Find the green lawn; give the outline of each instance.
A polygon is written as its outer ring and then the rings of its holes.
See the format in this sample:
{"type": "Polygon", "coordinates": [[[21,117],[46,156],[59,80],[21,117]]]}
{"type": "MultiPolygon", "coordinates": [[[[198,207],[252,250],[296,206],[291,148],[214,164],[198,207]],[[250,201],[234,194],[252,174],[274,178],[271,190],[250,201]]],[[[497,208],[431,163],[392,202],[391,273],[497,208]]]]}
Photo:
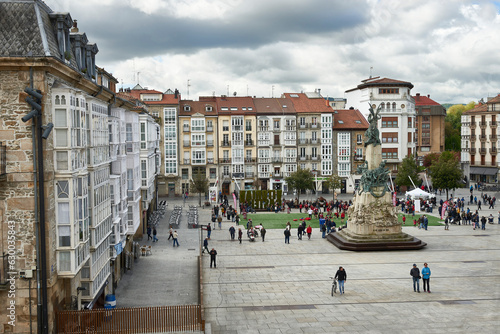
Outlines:
{"type": "MultiPolygon", "coordinates": [[[[258,212],[253,214],[248,214],[247,218],[251,219],[254,226],[262,224],[267,229],[284,229],[289,221],[291,224],[292,228],[297,228],[301,222],[299,218],[305,218],[309,215],[302,213],[293,213],[289,214],[285,213],[262,213],[258,212]],[[297,222],[293,220],[297,218],[297,222]]],[[[429,222],[429,226],[438,226],[442,225],[439,218],[429,215],[427,215],[429,222]]],[[[406,222],[405,226],[409,226],[413,225],[413,219],[417,219],[422,215],[418,214],[414,217],[411,215],[406,215],[406,222]]],[[[310,221],[306,221],[306,224],[314,228],[319,228],[319,220],[314,218],[314,216],[310,221]]],[[[246,226],[248,220],[241,219],[239,224],[246,226]]],[[[340,226],[340,218],[335,218],[334,220],[337,226],[340,226]]],[[[402,214],[398,212],[399,220],[402,224],[402,214]]]]}

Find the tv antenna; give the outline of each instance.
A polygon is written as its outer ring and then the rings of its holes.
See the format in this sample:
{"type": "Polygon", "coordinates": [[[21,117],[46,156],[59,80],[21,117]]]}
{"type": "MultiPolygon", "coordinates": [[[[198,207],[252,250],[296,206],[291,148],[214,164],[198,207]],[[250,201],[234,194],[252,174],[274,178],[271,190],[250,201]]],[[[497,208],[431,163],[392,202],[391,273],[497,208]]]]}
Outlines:
{"type": "Polygon", "coordinates": [[[188,79],[187,82],[187,98],[189,101],[189,87],[191,86],[190,83],[190,79],[188,79]]]}

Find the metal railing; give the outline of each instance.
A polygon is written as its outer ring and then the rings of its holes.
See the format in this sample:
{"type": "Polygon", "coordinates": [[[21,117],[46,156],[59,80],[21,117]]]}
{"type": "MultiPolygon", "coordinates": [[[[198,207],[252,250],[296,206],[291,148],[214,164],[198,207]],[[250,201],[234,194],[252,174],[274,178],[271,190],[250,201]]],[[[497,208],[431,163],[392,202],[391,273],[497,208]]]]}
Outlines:
{"type": "Polygon", "coordinates": [[[199,331],[204,331],[204,321],[202,320],[201,305],[182,305],[180,306],[168,306],[148,307],[86,310],[74,311],[64,311],[56,312],[56,333],[76,334],[93,333],[147,333],[170,332],[199,331]]]}

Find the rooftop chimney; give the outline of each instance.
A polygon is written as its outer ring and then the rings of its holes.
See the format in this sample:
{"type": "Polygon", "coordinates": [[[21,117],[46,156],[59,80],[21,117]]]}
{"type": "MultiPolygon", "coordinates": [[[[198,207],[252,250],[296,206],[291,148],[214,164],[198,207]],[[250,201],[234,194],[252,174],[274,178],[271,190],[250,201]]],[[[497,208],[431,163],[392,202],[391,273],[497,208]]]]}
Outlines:
{"type": "Polygon", "coordinates": [[[420,93],[416,93],[416,96],[419,97],[420,95],[420,93]]]}
{"type": "Polygon", "coordinates": [[[430,98],[430,94],[428,94],[427,97],[430,98]]]}

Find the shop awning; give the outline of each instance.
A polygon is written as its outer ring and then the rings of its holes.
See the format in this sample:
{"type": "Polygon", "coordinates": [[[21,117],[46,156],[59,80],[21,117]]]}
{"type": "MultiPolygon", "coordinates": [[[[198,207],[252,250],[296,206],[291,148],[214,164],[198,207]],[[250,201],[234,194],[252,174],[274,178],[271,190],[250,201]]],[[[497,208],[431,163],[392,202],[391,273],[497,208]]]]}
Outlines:
{"type": "Polygon", "coordinates": [[[471,167],[470,172],[470,174],[483,175],[496,175],[498,172],[498,168],[490,167],[471,167]]]}

